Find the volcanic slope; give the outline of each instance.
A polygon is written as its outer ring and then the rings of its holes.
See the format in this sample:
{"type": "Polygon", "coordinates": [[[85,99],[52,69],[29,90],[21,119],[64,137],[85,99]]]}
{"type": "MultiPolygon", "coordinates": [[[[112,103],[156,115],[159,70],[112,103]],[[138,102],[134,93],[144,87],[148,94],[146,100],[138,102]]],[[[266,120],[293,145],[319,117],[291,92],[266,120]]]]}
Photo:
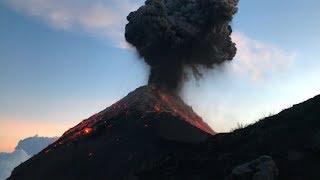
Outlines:
{"type": "Polygon", "coordinates": [[[152,166],[163,157],[171,153],[184,150],[185,145],[204,142],[215,133],[200,117],[193,112],[192,108],[186,105],[180,98],[165,91],[158,89],[154,86],[145,86],[137,89],[129,94],[124,98],[103,111],[92,116],[64,133],[62,137],[38,154],[15,169],[10,179],[114,179],[136,179],[140,171],[152,166]]]}

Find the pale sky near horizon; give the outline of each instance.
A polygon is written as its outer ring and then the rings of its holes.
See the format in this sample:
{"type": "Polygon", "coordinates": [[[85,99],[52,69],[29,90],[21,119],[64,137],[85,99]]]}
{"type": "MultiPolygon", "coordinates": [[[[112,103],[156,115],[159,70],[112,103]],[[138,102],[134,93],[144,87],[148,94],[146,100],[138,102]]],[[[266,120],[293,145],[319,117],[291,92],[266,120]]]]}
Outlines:
{"type": "MultiPolygon", "coordinates": [[[[124,42],[123,33],[127,14],[141,5],[144,0],[72,0],[68,1],[58,0],[5,0],[0,3],[0,151],[11,152],[19,140],[37,134],[41,136],[58,136],[84,119],[102,110],[139,86],[147,83],[148,67],[138,59],[134,50],[128,48],[124,42]]],[[[314,96],[320,93],[319,49],[320,15],[320,1],[316,0],[301,1],[295,0],[269,1],[240,0],[239,11],[232,23],[234,30],[232,37],[237,44],[238,54],[232,62],[207,73],[204,78],[197,82],[192,78],[185,85],[182,95],[185,101],[217,132],[226,132],[240,124],[251,123],[271,113],[275,113],[314,96]]]]}

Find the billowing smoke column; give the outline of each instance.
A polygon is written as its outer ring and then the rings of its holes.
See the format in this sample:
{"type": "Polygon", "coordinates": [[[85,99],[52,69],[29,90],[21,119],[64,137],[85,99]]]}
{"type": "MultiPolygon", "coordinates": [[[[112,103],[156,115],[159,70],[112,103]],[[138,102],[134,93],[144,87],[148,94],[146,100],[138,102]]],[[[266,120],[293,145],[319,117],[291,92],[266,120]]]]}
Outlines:
{"type": "Polygon", "coordinates": [[[236,53],[236,47],[230,37],[232,29],[229,24],[232,20],[233,16],[237,11],[237,5],[239,0],[147,0],[144,5],[136,11],[130,13],[127,18],[129,22],[126,26],[125,36],[127,41],[135,47],[141,56],[151,68],[149,79],[149,83],[173,92],[178,92],[182,82],[185,78],[184,67],[188,66],[191,67],[196,78],[202,76],[199,67],[202,67],[210,69],[227,61],[232,60],[236,53]]]}

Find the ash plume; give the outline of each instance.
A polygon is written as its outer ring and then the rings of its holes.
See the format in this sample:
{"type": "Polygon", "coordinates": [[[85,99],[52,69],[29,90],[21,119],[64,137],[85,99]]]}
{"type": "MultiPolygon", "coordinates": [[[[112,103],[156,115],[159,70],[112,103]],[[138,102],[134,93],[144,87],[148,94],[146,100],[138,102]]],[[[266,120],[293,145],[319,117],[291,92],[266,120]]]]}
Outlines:
{"type": "Polygon", "coordinates": [[[202,76],[199,67],[211,69],[220,64],[232,60],[236,53],[236,46],[232,41],[230,36],[232,32],[230,24],[234,15],[237,11],[237,5],[239,0],[146,0],[145,5],[141,6],[138,10],[130,13],[127,18],[128,22],[125,32],[126,41],[135,46],[139,54],[151,68],[149,79],[149,83],[168,90],[172,92],[178,92],[185,77],[184,68],[191,67],[194,76],[198,78],[202,76]]]}

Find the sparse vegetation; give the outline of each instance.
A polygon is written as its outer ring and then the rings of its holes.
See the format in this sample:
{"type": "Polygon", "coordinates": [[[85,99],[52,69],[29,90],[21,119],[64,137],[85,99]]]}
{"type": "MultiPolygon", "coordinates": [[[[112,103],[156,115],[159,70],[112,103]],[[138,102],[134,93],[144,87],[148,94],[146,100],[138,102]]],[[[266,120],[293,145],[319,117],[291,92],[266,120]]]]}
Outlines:
{"type": "Polygon", "coordinates": [[[249,125],[251,124],[244,124],[237,122],[237,126],[231,129],[230,132],[237,132],[235,131],[240,130],[248,126],[249,125]]]}

